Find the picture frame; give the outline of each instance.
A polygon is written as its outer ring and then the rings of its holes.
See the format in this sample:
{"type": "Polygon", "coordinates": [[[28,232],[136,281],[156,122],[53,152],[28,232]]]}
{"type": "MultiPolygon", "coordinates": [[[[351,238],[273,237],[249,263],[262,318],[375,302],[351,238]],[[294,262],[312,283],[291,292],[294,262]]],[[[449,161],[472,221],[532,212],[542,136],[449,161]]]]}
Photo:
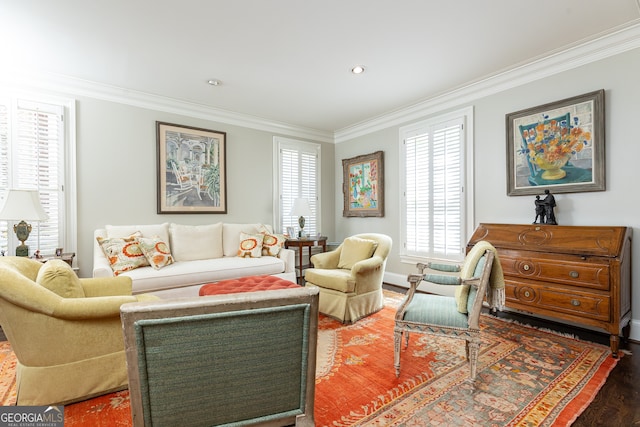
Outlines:
{"type": "Polygon", "coordinates": [[[157,214],[227,214],[226,154],[226,132],[212,130],[157,121],[156,126],[157,150],[157,214]]]}
{"type": "Polygon", "coordinates": [[[542,194],[547,189],[554,193],[566,193],[600,191],[605,191],[605,134],[604,89],[511,113],[506,115],[507,153],[507,192],[509,196],[542,194]]]}
{"type": "Polygon", "coordinates": [[[56,248],[55,251],[55,256],[57,257],[61,257],[63,254],[63,248],[56,248]]]}
{"type": "Polygon", "coordinates": [[[289,239],[294,239],[298,236],[296,236],[295,228],[291,226],[289,226],[285,228],[289,239]]]}
{"type": "Polygon", "coordinates": [[[343,168],[343,196],[344,202],[343,217],[384,217],[384,158],[383,151],[377,151],[373,153],[342,160],[343,168]]]}

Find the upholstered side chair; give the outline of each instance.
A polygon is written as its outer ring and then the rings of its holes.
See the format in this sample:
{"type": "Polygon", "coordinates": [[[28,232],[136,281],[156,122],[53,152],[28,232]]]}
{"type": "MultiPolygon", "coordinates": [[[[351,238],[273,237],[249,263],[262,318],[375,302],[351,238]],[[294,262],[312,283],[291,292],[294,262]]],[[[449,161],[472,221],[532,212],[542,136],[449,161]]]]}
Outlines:
{"type": "Polygon", "coordinates": [[[24,257],[0,257],[0,324],[17,358],[17,405],[44,405],[65,404],[126,388],[128,383],[124,343],[120,319],[120,306],[124,303],[156,299],[148,295],[131,296],[131,278],[125,277],[90,279],[79,279],[69,265],[60,260],[51,260],[43,263],[24,257]]]}
{"type": "Polygon", "coordinates": [[[319,311],[344,323],[351,323],[380,310],[384,305],[382,286],[386,262],[392,246],[392,239],[387,235],[375,233],[366,233],[352,236],[346,239],[333,251],[313,255],[310,260],[314,267],[305,270],[305,280],[307,286],[317,286],[320,290],[319,311]]]}
{"type": "MultiPolygon", "coordinates": [[[[475,380],[480,343],[480,333],[479,320],[485,294],[503,296],[504,283],[502,272],[494,250],[488,242],[473,248],[466,257],[463,265],[431,264],[417,264],[420,273],[407,276],[411,287],[396,313],[394,333],[394,363],[396,375],[400,376],[401,350],[402,338],[404,334],[404,348],[408,347],[410,332],[461,339],[465,341],[465,353],[469,366],[471,380],[475,380]],[[445,285],[456,285],[455,296],[436,295],[417,292],[418,285],[423,281],[445,285]],[[424,274],[427,269],[445,272],[449,274],[424,274]]],[[[492,301],[491,306],[496,307],[492,301]]]]}

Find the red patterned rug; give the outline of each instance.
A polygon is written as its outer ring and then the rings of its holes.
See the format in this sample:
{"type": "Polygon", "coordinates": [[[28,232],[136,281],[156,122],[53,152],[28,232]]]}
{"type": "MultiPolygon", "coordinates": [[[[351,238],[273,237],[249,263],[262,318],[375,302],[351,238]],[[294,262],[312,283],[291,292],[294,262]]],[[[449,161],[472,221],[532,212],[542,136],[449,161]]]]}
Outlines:
{"type": "MultiPolygon", "coordinates": [[[[569,426],[593,399],[618,361],[610,356],[610,348],[506,321],[491,316],[481,316],[483,342],[475,385],[468,381],[468,366],[464,359],[464,343],[446,338],[435,338],[412,333],[408,350],[402,350],[402,370],[398,379],[393,368],[393,316],[402,295],[386,292],[386,309],[348,326],[323,316],[320,317],[315,415],[317,426],[569,426]]],[[[113,393],[65,407],[65,426],[131,426],[128,391],[113,393]]],[[[11,352],[1,352],[0,395],[3,396],[3,404],[15,404],[15,391],[10,391],[12,381],[11,352]]]]}

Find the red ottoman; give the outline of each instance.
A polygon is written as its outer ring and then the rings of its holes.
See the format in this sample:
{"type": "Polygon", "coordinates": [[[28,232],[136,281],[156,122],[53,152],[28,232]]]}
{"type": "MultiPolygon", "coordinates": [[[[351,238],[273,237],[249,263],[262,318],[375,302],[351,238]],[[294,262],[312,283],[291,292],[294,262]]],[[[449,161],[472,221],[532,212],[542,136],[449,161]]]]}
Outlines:
{"type": "Polygon", "coordinates": [[[198,295],[202,296],[259,291],[293,288],[299,288],[299,285],[288,280],[268,275],[262,276],[249,276],[237,279],[224,280],[219,282],[206,284],[201,287],[198,295]]]}

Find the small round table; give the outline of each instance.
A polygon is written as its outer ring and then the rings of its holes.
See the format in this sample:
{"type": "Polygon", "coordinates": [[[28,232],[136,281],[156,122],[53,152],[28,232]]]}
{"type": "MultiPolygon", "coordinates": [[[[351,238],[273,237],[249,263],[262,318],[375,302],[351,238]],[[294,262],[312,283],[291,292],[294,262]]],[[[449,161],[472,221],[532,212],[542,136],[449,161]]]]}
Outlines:
{"type": "Polygon", "coordinates": [[[327,236],[320,236],[315,238],[296,238],[292,239],[290,238],[285,241],[285,248],[295,247],[298,248],[298,253],[299,257],[297,269],[299,269],[300,273],[300,285],[304,287],[303,270],[311,266],[311,264],[303,265],[303,248],[308,247],[309,258],[311,258],[312,252],[313,247],[322,247],[322,252],[326,252],[326,248],[327,236]]]}

